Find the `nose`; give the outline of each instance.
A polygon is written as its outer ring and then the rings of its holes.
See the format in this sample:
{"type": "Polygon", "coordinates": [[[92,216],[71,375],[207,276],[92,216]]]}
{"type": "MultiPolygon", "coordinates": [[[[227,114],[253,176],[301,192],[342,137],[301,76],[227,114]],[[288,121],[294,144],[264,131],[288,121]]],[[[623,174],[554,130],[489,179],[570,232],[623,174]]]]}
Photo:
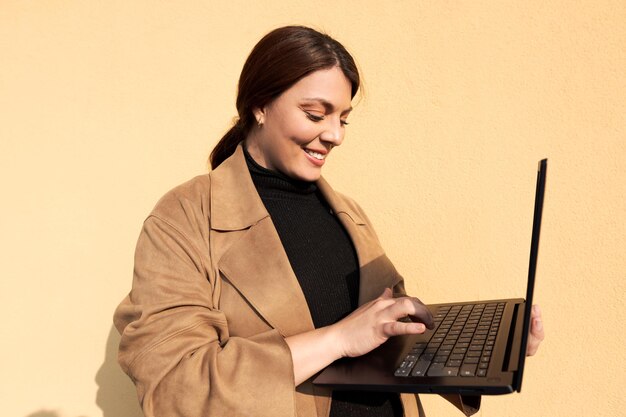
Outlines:
{"type": "Polygon", "coordinates": [[[320,135],[320,140],[325,143],[332,145],[334,147],[341,145],[344,137],[344,128],[342,125],[340,120],[328,124],[320,135]]]}

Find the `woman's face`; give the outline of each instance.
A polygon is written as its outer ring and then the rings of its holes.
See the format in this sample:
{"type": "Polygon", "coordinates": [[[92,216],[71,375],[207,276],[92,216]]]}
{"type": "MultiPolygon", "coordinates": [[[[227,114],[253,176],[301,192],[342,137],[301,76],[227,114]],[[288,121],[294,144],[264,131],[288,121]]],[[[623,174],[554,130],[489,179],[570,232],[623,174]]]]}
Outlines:
{"type": "Polygon", "coordinates": [[[277,98],[263,108],[254,109],[254,115],[261,126],[255,126],[246,139],[247,149],[256,162],[267,169],[278,171],[292,178],[305,181],[315,181],[321,176],[321,169],[332,148],[340,145],[344,139],[346,119],[351,110],[351,83],[337,66],[330,69],[317,71],[301,79],[277,98]]]}

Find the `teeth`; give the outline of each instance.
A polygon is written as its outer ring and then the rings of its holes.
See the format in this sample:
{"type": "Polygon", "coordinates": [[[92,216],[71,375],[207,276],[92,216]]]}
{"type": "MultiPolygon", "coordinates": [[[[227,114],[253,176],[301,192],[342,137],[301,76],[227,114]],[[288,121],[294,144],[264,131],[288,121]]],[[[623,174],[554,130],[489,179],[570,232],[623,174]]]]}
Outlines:
{"type": "Polygon", "coordinates": [[[305,149],[305,152],[310,155],[314,157],[316,159],[320,160],[324,160],[326,156],[319,153],[309,150],[305,149]]]}

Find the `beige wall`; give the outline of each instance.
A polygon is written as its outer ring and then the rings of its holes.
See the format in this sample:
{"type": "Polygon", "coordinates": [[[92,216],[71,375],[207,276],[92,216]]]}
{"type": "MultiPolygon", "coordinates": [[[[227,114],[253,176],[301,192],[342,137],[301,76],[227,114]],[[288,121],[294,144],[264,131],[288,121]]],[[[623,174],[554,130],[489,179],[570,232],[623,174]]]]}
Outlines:
{"type": "MultiPolygon", "coordinates": [[[[324,29],[344,43],[357,58],[366,81],[367,94],[351,117],[347,140],[328,163],[325,175],[337,189],[354,196],[369,213],[389,254],[406,277],[409,290],[427,302],[451,301],[461,297],[523,296],[529,246],[536,163],[542,156],[550,159],[536,298],[543,308],[548,336],[538,356],[529,360],[522,394],[484,398],[481,416],[613,416],[625,414],[625,316],[626,188],[626,3],[622,1],[300,1],[296,2],[34,1],[0,0],[0,272],[1,344],[0,415],[20,417],[139,417],[133,389],[114,362],[118,337],[111,324],[112,310],[130,288],[134,244],[144,217],[165,190],[205,170],[205,158],[234,115],[235,82],[248,51],[264,33],[282,24],[301,23],[324,29]]],[[[437,396],[423,399],[431,417],[460,415],[437,396]]]]}

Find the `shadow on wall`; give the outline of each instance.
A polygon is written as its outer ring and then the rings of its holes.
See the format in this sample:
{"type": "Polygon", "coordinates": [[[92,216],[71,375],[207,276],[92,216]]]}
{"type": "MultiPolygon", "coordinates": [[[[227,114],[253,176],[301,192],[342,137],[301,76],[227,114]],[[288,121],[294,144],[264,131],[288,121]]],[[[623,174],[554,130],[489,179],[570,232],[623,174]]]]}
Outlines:
{"type": "MultiPolygon", "coordinates": [[[[128,376],[122,371],[117,362],[117,354],[120,337],[114,326],[111,327],[107,340],[105,357],[104,362],[98,371],[95,380],[99,388],[96,397],[96,403],[103,412],[103,417],[143,417],[139,404],[135,388],[128,376]]],[[[39,415],[30,417],[57,417],[55,416],[39,415]]]]}
{"type": "MultiPolygon", "coordinates": [[[[117,353],[120,337],[115,329],[112,325],[107,340],[105,357],[104,362],[99,369],[96,375],[95,380],[99,388],[96,395],[96,405],[102,410],[102,417],[144,417],[140,409],[135,388],[131,381],[122,371],[117,362],[117,353]]],[[[27,417],[62,417],[57,411],[40,410],[26,416],[27,417]]]]}

